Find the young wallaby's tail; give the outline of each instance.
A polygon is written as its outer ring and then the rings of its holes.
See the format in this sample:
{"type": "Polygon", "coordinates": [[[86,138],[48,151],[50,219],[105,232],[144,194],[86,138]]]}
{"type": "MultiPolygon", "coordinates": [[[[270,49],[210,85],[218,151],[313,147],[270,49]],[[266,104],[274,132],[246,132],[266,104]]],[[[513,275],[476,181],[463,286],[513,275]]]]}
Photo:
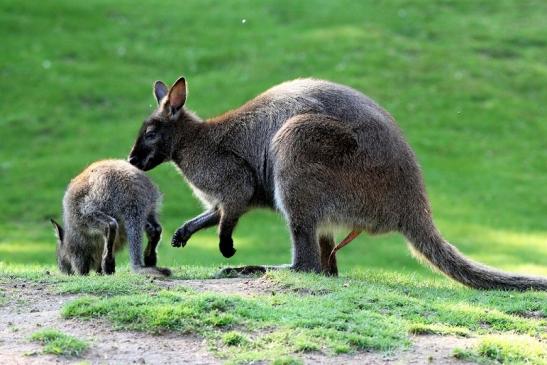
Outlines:
{"type": "Polygon", "coordinates": [[[448,276],[461,283],[467,286],[478,289],[496,289],[517,290],[522,291],[530,289],[547,291],[547,278],[542,277],[524,276],[500,271],[486,266],[468,259],[461,254],[455,247],[446,241],[442,237],[431,221],[427,219],[425,224],[421,225],[413,225],[412,229],[408,229],[404,233],[410,242],[413,248],[430,263],[448,276]]]}

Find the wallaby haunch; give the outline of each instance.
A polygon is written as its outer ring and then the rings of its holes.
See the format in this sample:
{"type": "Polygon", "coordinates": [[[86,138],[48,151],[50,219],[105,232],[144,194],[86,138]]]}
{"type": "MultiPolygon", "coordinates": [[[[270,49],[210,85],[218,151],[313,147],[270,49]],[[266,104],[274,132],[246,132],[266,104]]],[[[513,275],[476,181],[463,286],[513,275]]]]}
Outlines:
{"type": "Polygon", "coordinates": [[[122,248],[126,240],[129,241],[130,260],[133,271],[144,274],[170,276],[170,269],[156,267],[157,257],[156,251],[161,235],[162,229],[156,217],[156,208],[160,198],[160,193],[144,172],[122,160],[105,160],[93,163],[70,182],[63,199],[63,217],[65,230],[52,219],[58,239],[57,250],[57,259],[59,268],[63,273],[86,275],[91,270],[106,274],[112,274],[115,270],[114,253],[122,248]],[[145,230],[148,239],[143,262],[142,244],[142,234],[145,230]]]}
{"type": "Polygon", "coordinates": [[[254,206],[275,207],[284,214],[292,235],[292,270],[322,272],[333,275],[337,274],[336,260],[330,255],[335,245],[329,227],[344,226],[356,232],[365,231],[373,234],[394,231],[403,232],[417,252],[448,276],[470,287],[485,289],[547,290],[547,278],[529,277],[498,271],[467,259],[441,236],[434,224],[420,169],[415,156],[392,117],[371,99],[349,87],[326,81],[311,79],[300,79],[283,83],[268,90],[237,109],[205,122],[183,107],[186,100],[186,81],[181,76],[170,89],[159,80],[154,86],[154,94],[159,106],[143,124],[129,157],[130,163],[146,171],[165,161],[174,161],[198,197],[210,209],[179,227],[172,240],[174,246],[183,246],[193,233],[203,228],[219,224],[220,248],[226,257],[233,255],[232,233],[240,216],[254,206]]]}

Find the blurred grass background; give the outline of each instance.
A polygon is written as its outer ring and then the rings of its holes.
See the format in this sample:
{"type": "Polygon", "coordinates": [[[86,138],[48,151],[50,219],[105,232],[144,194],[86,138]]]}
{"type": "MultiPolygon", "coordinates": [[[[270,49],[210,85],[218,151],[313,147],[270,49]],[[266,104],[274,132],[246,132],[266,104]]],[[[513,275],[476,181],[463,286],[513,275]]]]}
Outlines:
{"type": "MultiPolygon", "coordinates": [[[[104,0],[27,2],[2,0],[0,4],[0,109],[0,262],[54,264],[55,241],[48,218],[60,218],[62,194],[70,179],[93,161],[109,157],[126,158],[141,122],[155,108],[150,86],[156,78],[171,83],[181,74],[187,77],[190,92],[187,106],[206,118],[236,107],[271,86],[288,79],[312,76],[354,86],[379,102],[395,117],[419,156],[438,226],[448,239],[473,258],[501,268],[547,275],[547,3],[543,1],[297,1],[108,1],[104,0]]],[[[290,244],[283,219],[270,211],[253,211],[242,218],[235,234],[236,255],[228,261],[218,252],[215,229],[197,233],[184,249],[170,248],[170,237],[179,225],[202,210],[173,166],[165,164],[149,173],[165,195],[161,221],[165,230],[159,259],[162,265],[276,264],[290,262],[290,244]]],[[[430,274],[410,256],[399,234],[374,237],[363,236],[339,253],[341,271],[360,267],[430,274]]]]}

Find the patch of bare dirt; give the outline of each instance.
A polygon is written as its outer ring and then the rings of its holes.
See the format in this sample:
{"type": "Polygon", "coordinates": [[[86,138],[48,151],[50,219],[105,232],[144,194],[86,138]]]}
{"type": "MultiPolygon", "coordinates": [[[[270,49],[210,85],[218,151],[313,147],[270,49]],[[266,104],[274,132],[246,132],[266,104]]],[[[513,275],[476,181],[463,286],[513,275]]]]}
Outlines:
{"type": "Polygon", "coordinates": [[[63,304],[75,298],[74,296],[52,294],[48,289],[36,284],[19,284],[15,287],[9,284],[1,286],[7,296],[8,302],[0,307],[0,364],[68,364],[79,363],[84,360],[94,364],[168,364],[181,363],[204,364],[217,364],[221,362],[207,352],[205,343],[197,337],[177,334],[165,334],[158,336],[139,332],[117,331],[106,323],[99,321],[66,320],[61,317],[60,310],[63,304]],[[42,354],[42,346],[29,340],[33,333],[44,328],[54,328],[78,338],[86,340],[90,345],[89,350],[80,358],[68,358],[42,354]]]}
{"type": "Polygon", "coordinates": [[[249,296],[274,294],[284,289],[279,288],[275,283],[263,277],[258,278],[230,278],[203,280],[171,280],[155,281],[155,284],[162,286],[171,288],[183,286],[191,288],[195,290],[226,294],[235,294],[243,296],[249,296]]]}
{"type": "MultiPolygon", "coordinates": [[[[171,364],[176,363],[199,364],[217,364],[222,362],[207,351],[207,344],[199,337],[170,333],[155,336],[147,333],[114,330],[109,324],[101,321],[64,320],[59,314],[64,303],[77,297],[74,295],[61,295],[53,293],[48,287],[41,284],[14,282],[0,284],[0,288],[7,295],[7,302],[0,306],[0,364],[73,364],[85,361],[94,364],[171,364]],[[89,350],[80,358],[69,358],[43,354],[41,345],[30,341],[29,337],[35,332],[44,328],[54,328],[78,338],[86,340],[90,345],[89,350]]],[[[477,339],[446,336],[427,335],[412,337],[414,345],[408,350],[388,355],[376,352],[363,352],[333,357],[318,352],[298,355],[308,364],[467,364],[452,357],[452,350],[456,347],[470,347],[477,339]]],[[[170,288],[182,286],[202,291],[249,296],[265,294],[271,295],[284,290],[265,278],[233,279],[155,281],[158,285],[170,288]]]]}

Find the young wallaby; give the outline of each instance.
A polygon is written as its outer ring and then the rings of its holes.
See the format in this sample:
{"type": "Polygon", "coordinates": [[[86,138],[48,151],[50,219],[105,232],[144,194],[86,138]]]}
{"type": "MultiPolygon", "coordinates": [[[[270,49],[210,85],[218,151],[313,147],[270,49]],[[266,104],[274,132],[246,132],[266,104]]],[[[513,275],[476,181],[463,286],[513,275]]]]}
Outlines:
{"type": "Polygon", "coordinates": [[[106,274],[112,274],[116,271],[114,253],[121,249],[127,239],[129,243],[129,251],[132,270],[138,273],[161,276],[170,276],[170,269],[156,267],[157,257],[156,251],[161,235],[162,228],[157,219],[156,211],[160,196],[158,189],[142,171],[122,160],[106,160],[93,163],[70,182],[63,199],[63,217],[65,230],[52,219],[58,240],[57,249],[57,259],[59,268],[63,273],[86,275],[92,270],[106,274]],[[142,231],[147,233],[148,241],[143,260],[142,245],[142,231]]]}
{"type": "Polygon", "coordinates": [[[159,106],[143,124],[129,157],[130,163],[147,171],[166,161],[173,161],[195,192],[208,208],[206,212],[187,222],[177,230],[172,240],[173,246],[183,246],[196,230],[219,224],[220,247],[226,257],[232,255],[232,233],[240,216],[254,206],[275,207],[284,214],[291,232],[293,249],[291,268],[298,271],[322,272],[337,275],[336,259],[330,255],[335,245],[329,226],[347,226],[355,236],[360,230],[373,234],[394,231],[400,232],[406,236],[415,250],[448,276],[468,286],[483,289],[547,290],[547,278],[529,277],[498,271],[469,260],[443,238],[434,225],[420,169],[415,156],[392,117],[371,99],[349,87],[326,81],[311,79],[298,79],[277,85],[238,108],[204,122],[184,107],[187,93],[185,78],[180,77],[170,89],[161,81],[156,82],[153,91],[159,106]]]}

